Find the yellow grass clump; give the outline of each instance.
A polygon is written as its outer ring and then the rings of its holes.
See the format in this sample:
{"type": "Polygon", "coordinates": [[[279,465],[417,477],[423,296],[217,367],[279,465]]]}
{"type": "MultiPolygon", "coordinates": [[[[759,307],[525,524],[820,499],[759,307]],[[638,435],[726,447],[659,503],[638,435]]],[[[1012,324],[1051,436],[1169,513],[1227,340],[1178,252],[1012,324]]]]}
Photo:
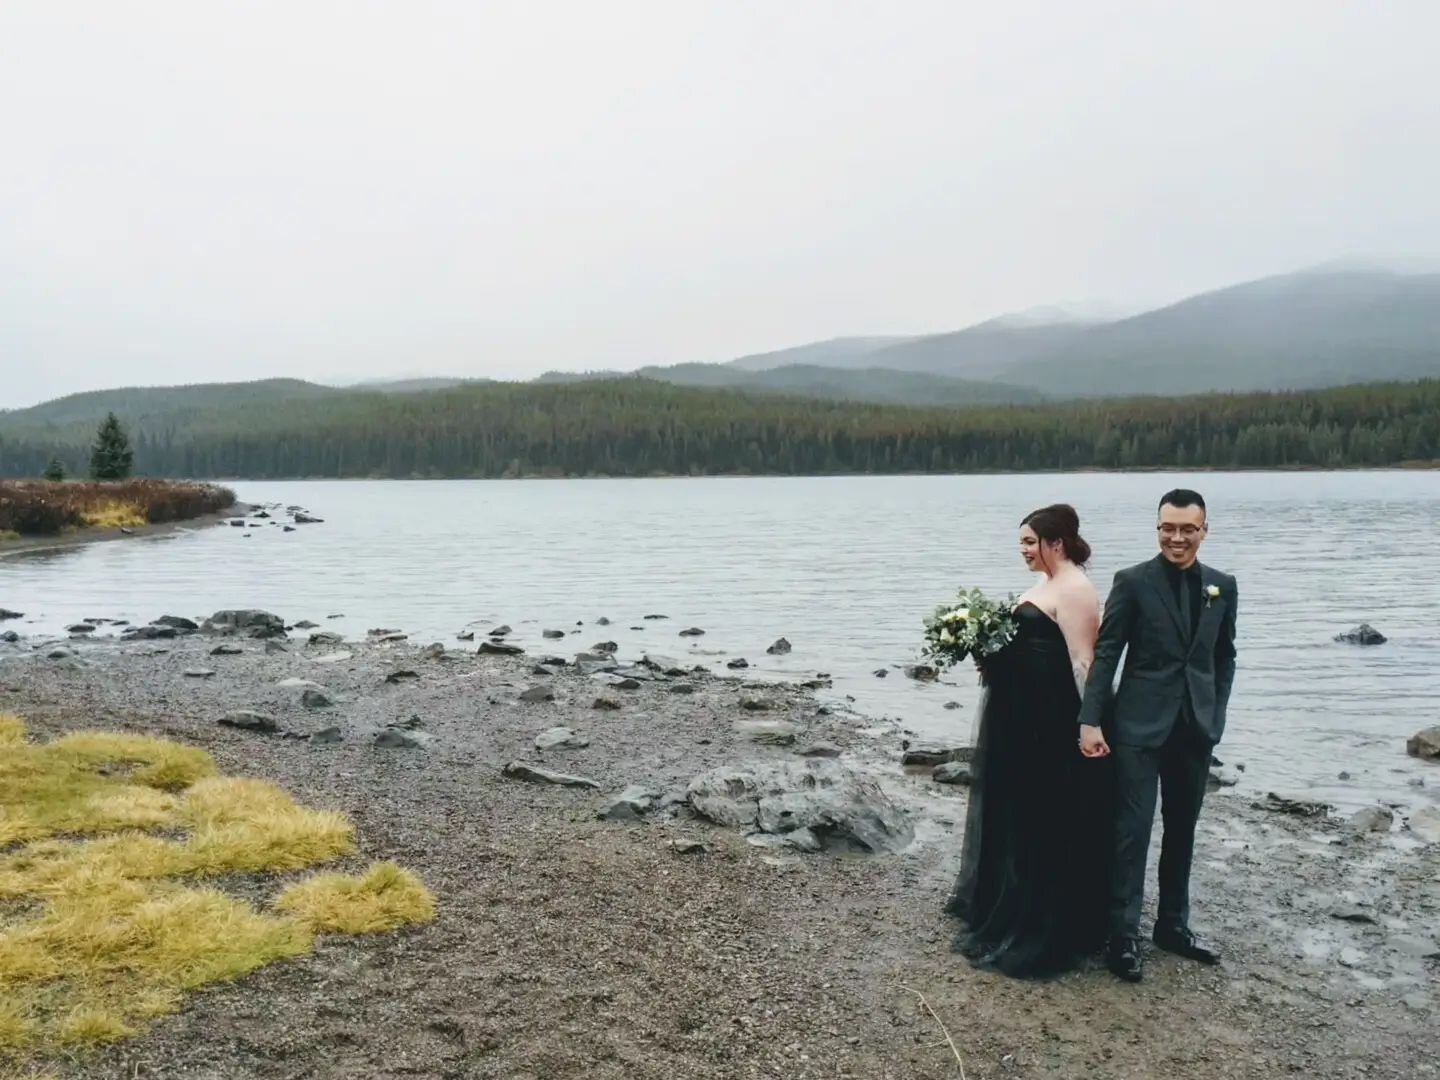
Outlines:
{"type": "Polygon", "coordinates": [[[85,527],[104,528],[132,528],[148,524],[148,519],[143,508],[135,503],[112,500],[98,502],[82,510],[80,515],[85,527]]]}
{"type": "Polygon", "coordinates": [[[269,963],[309,953],[316,932],[373,933],[431,920],[435,900],[414,875],[391,863],[378,864],[359,879],[329,873],[287,888],[269,914],[194,879],[226,874],[289,871],[331,862],[353,851],[353,827],[342,815],[299,806],[284,790],[263,781],[220,776],[204,752],[145,736],[82,731],[44,744],[29,742],[19,718],[0,713],[0,1067],[70,1047],[100,1044],[128,1037],[154,1018],[177,1011],[184,991],[237,978],[269,963]]]}
{"type": "Polygon", "coordinates": [[[394,930],[402,926],[430,922],[434,916],[434,898],[414,874],[391,862],[376,863],[362,876],[322,874],[287,888],[276,901],[277,909],[291,914],[317,931],[350,934],[378,933],[394,930]]]}

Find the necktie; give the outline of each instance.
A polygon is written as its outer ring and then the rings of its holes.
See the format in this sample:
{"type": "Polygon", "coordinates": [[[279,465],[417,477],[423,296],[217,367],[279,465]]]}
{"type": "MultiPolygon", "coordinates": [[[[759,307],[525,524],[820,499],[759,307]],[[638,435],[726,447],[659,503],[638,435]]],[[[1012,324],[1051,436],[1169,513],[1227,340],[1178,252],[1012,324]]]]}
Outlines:
{"type": "Polygon", "coordinates": [[[1181,571],[1179,578],[1179,606],[1183,625],[1187,638],[1193,636],[1193,617],[1191,591],[1189,584],[1189,571],[1181,571]]]}

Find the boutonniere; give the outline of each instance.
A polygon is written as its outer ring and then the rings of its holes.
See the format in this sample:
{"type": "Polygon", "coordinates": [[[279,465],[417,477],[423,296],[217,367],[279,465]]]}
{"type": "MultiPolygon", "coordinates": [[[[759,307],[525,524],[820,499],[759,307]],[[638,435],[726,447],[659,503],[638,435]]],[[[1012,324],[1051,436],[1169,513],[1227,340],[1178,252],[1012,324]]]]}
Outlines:
{"type": "Polygon", "coordinates": [[[1208,608],[1214,600],[1220,598],[1221,594],[1221,589],[1216,585],[1211,584],[1205,587],[1206,602],[1205,606],[1208,608]]]}

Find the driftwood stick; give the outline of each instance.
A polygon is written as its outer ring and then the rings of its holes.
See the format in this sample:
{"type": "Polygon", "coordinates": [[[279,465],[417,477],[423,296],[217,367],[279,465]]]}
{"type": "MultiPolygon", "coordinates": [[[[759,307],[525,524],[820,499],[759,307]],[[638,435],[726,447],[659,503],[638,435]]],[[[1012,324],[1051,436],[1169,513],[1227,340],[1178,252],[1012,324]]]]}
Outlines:
{"type": "Polygon", "coordinates": [[[923,994],[919,991],[907,986],[901,986],[900,988],[916,996],[924,1008],[940,1028],[959,1068],[960,1080],[966,1080],[966,1074],[962,1058],[947,1027],[931,1006],[923,994]]]}

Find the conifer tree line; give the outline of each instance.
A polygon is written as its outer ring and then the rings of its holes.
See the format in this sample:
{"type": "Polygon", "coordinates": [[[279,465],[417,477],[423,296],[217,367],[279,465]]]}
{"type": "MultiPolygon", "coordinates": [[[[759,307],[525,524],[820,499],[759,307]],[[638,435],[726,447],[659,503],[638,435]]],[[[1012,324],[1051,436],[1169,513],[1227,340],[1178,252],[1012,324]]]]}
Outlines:
{"type": "Polygon", "coordinates": [[[92,449],[146,476],[200,478],[621,476],[749,474],[753,475],[1166,468],[1363,467],[1440,461],[1440,379],[1309,391],[942,408],[882,406],[689,388],[633,378],[569,384],[487,384],[416,394],[341,393],[319,398],[239,405],[222,410],[118,418],[130,433],[122,453],[89,423],[57,427],[0,420],[0,476],[38,476],[54,462],[72,474],[83,473],[92,449]]]}

